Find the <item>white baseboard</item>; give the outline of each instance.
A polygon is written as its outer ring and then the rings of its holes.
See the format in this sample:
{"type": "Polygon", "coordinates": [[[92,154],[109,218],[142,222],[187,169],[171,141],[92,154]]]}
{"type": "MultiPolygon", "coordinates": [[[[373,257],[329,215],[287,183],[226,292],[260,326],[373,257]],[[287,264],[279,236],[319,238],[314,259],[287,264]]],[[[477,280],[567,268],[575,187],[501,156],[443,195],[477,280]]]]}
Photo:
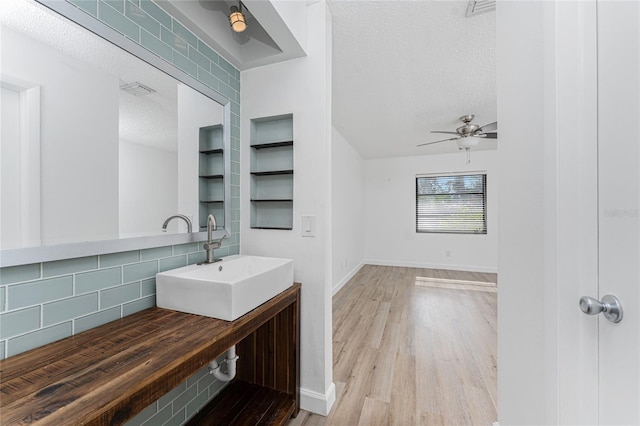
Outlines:
{"type": "Polygon", "coordinates": [[[438,269],[442,269],[460,271],[480,272],[487,273],[497,273],[498,271],[497,267],[492,267],[473,265],[438,264],[432,263],[425,263],[405,261],[391,261],[376,259],[368,259],[362,263],[367,264],[385,266],[410,267],[417,268],[438,269]]]}
{"type": "Polygon", "coordinates": [[[364,263],[361,263],[358,265],[350,272],[337,283],[333,286],[332,291],[332,296],[333,296],[352,278],[364,265],[364,263]]]}
{"type": "Polygon", "coordinates": [[[336,396],[334,383],[332,381],[325,395],[304,388],[300,388],[300,408],[310,412],[324,416],[328,415],[335,401],[336,396]]]}

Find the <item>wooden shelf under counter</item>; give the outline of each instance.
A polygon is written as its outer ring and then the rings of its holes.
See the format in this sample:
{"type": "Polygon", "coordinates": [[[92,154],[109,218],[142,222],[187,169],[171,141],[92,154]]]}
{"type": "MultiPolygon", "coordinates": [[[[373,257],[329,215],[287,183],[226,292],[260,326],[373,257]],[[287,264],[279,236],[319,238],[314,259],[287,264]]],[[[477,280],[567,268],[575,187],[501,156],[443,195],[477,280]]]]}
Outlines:
{"type": "Polygon", "coordinates": [[[290,415],[297,415],[299,408],[299,322],[300,284],[296,284],[247,314],[231,322],[159,308],[151,308],[64,339],[0,361],[0,410],[3,424],[19,425],[37,422],[43,425],[118,425],[124,423],[235,344],[241,360],[238,364],[238,383],[232,389],[244,386],[251,390],[266,388],[262,395],[277,397],[277,402],[266,407],[287,406],[286,413],[266,424],[284,424],[290,415]]]}

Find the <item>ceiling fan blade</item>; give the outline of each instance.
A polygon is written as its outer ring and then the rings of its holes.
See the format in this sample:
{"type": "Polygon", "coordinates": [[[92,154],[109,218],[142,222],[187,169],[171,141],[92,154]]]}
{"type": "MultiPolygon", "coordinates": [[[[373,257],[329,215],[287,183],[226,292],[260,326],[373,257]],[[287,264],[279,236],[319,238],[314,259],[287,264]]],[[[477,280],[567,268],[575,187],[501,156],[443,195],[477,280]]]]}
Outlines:
{"type": "Polygon", "coordinates": [[[484,137],[488,139],[497,139],[497,132],[491,132],[487,133],[484,133],[484,137]]]}
{"type": "Polygon", "coordinates": [[[447,134],[459,135],[459,133],[458,132],[446,131],[431,131],[430,133],[447,134]]]}
{"type": "Polygon", "coordinates": [[[493,132],[497,130],[497,121],[495,122],[489,123],[485,125],[480,127],[479,130],[480,130],[484,133],[491,132],[493,132]]]}
{"type": "Polygon", "coordinates": [[[417,147],[429,145],[443,142],[455,140],[462,139],[459,137],[455,137],[457,138],[453,138],[436,141],[419,144],[418,143],[417,147]]]}

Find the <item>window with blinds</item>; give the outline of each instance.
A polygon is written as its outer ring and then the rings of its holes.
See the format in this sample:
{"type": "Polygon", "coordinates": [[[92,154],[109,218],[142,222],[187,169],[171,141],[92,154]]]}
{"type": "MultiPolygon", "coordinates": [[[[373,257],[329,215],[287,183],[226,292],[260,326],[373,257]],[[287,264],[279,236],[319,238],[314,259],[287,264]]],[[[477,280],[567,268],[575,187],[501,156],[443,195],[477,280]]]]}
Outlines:
{"type": "Polygon", "coordinates": [[[469,174],[467,175],[433,176],[416,176],[416,232],[425,233],[456,233],[487,234],[486,219],[486,174],[469,174]]]}

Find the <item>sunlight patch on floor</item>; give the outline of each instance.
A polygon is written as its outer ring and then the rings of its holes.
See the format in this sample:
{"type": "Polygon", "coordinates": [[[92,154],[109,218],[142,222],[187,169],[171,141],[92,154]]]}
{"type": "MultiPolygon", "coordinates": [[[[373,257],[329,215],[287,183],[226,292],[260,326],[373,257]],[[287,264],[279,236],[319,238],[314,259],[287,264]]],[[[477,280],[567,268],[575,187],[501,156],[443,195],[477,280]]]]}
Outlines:
{"type": "Polygon", "coordinates": [[[455,289],[476,291],[497,292],[497,284],[493,282],[469,281],[465,280],[449,279],[441,278],[423,277],[417,276],[415,282],[416,287],[417,286],[439,288],[455,289]]]}

